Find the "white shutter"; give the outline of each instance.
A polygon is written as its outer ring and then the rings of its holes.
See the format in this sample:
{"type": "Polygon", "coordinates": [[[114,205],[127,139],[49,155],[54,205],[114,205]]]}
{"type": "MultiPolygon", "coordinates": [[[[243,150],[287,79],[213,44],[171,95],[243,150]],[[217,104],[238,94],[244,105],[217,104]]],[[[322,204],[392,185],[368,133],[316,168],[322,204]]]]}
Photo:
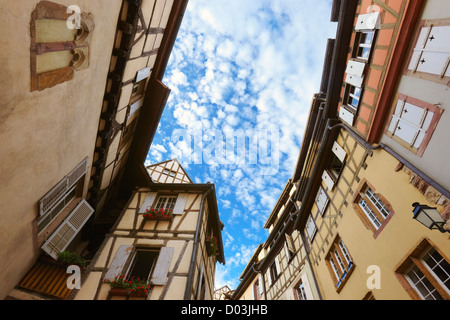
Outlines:
{"type": "Polygon", "coordinates": [[[355,87],[361,88],[363,83],[364,78],[353,74],[347,74],[346,77],[345,82],[355,87]]]}
{"type": "Polygon", "coordinates": [[[275,258],[275,264],[277,272],[277,275],[280,275],[281,270],[279,260],[277,255],[275,258]]]}
{"type": "Polygon", "coordinates": [[[380,13],[378,12],[373,12],[375,13],[363,14],[358,16],[357,22],[355,28],[356,31],[366,30],[370,30],[379,29],[380,27],[380,13]]]}
{"type": "Polygon", "coordinates": [[[354,114],[349,111],[342,106],[341,105],[339,112],[339,116],[341,120],[342,120],[351,126],[353,126],[354,118],[354,114]]]}
{"type": "Polygon", "coordinates": [[[121,245],[118,250],[106,274],[104,279],[107,280],[112,280],[116,277],[120,276],[124,271],[124,267],[132,251],[133,246],[129,245],[121,245]]]}
{"type": "Polygon", "coordinates": [[[69,189],[73,186],[86,174],[88,167],[88,158],[85,158],[80,164],[67,175],[68,183],[68,189],[69,189]]]}
{"type": "Polygon", "coordinates": [[[345,162],[346,155],[347,155],[344,149],[336,142],[335,142],[332,148],[333,153],[337,156],[339,160],[343,163],[345,162]]]}
{"type": "Polygon", "coordinates": [[[58,253],[64,251],[75,237],[93,213],[94,209],[90,206],[86,200],[82,200],[70,214],[66,219],[56,230],[44,244],[43,243],[42,250],[44,251],[53,258],[57,260],[58,253]]]}
{"type": "Polygon", "coordinates": [[[322,187],[320,187],[316,197],[316,204],[318,207],[320,212],[323,213],[326,206],[328,202],[328,198],[325,191],[322,187]]]}
{"type": "Polygon", "coordinates": [[[260,275],[258,275],[258,287],[257,285],[258,292],[258,296],[261,296],[263,293],[263,283],[262,276],[260,275]]]}
{"type": "Polygon", "coordinates": [[[346,73],[354,75],[358,77],[363,77],[364,72],[366,65],[365,63],[360,62],[353,60],[349,60],[348,64],[347,65],[346,73]]]}
{"type": "Polygon", "coordinates": [[[311,241],[314,237],[315,233],[317,229],[314,221],[312,217],[313,216],[309,216],[306,224],[306,228],[308,235],[311,241]]]}
{"type": "Polygon", "coordinates": [[[182,193],[178,195],[177,200],[175,206],[173,210],[173,214],[178,215],[182,215],[184,212],[185,207],[189,194],[185,193],[182,193]]]}
{"type": "Polygon", "coordinates": [[[408,69],[416,71],[439,75],[444,76],[450,73],[448,66],[448,64],[450,57],[450,26],[434,26],[432,27],[423,27],[420,32],[416,46],[413,52],[411,60],[408,69]]]}
{"type": "Polygon", "coordinates": [[[142,204],[140,208],[139,213],[145,213],[147,209],[150,209],[153,204],[157,194],[158,193],[152,192],[148,193],[147,193],[143,203],[142,204]]]}
{"type": "Polygon", "coordinates": [[[54,205],[58,203],[75,184],[86,174],[88,167],[88,162],[89,158],[86,158],[78,165],[44,196],[40,199],[39,204],[39,213],[41,217],[51,209],[52,209],[54,205]]]}
{"type": "Polygon", "coordinates": [[[332,190],[334,186],[334,182],[332,178],[330,176],[326,170],[325,169],[322,175],[322,179],[330,191],[331,190],[332,190]]]}
{"type": "Polygon", "coordinates": [[[138,71],[137,74],[136,78],[136,82],[140,82],[140,81],[149,77],[150,76],[151,68],[149,67],[143,69],[138,71]]]}
{"type": "Polygon", "coordinates": [[[155,285],[164,285],[166,282],[167,275],[168,273],[172,258],[174,252],[174,248],[166,247],[162,247],[155,268],[152,275],[151,282],[155,285]]]}

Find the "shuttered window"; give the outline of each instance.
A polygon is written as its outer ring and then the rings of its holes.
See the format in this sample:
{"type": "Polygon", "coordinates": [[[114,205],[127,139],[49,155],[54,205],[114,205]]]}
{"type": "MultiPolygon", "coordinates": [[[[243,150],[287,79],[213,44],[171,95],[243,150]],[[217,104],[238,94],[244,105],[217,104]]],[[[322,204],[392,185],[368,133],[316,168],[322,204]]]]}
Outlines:
{"type": "Polygon", "coordinates": [[[39,233],[45,229],[61,212],[69,204],[77,197],[81,197],[84,184],[84,178],[88,168],[88,158],[85,158],[81,163],[76,166],[73,170],[60,181],[43,197],[39,201],[38,208],[39,206],[38,233],[39,233]]]}
{"type": "Polygon", "coordinates": [[[57,259],[58,253],[63,251],[69,246],[71,242],[82,228],[91,216],[95,210],[84,200],[82,200],[66,219],[56,230],[44,244],[42,248],[46,253],[55,259],[57,259]]]}
{"type": "Polygon", "coordinates": [[[159,209],[173,210],[173,215],[179,215],[183,214],[187,202],[188,194],[184,193],[181,193],[177,195],[160,195],[155,203],[156,196],[157,198],[157,193],[151,192],[146,194],[145,198],[143,202],[140,207],[139,213],[145,213],[147,209],[152,209],[150,208],[159,209]]]}
{"type": "Polygon", "coordinates": [[[395,137],[400,140],[401,144],[409,148],[413,151],[423,153],[426,146],[429,141],[443,110],[434,105],[428,104],[424,102],[404,96],[400,96],[397,102],[388,127],[387,132],[391,137],[395,137]]]}

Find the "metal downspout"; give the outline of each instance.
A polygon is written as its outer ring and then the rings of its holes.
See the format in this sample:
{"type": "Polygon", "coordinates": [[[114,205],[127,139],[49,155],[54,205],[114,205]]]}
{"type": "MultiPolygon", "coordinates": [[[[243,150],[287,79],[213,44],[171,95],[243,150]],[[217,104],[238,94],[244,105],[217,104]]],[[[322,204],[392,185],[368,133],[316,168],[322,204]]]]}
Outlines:
{"type": "Polygon", "coordinates": [[[204,201],[209,193],[213,191],[213,189],[211,188],[205,192],[202,197],[197,225],[197,227],[195,235],[192,255],[188,274],[186,287],[184,296],[184,300],[191,300],[190,295],[192,287],[192,282],[194,273],[196,256],[197,254],[199,242],[199,237],[201,224],[203,213],[203,209],[204,201]]]}

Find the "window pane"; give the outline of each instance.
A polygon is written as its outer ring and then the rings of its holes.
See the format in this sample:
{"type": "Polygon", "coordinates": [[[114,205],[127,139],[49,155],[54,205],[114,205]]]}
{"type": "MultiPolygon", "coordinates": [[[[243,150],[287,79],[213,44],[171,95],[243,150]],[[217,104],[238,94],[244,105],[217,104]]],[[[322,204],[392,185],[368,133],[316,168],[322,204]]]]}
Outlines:
{"type": "Polygon", "coordinates": [[[450,266],[446,260],[433,248],[424,256],[423,260],[425,263],[442,283],[443,283],[448,290],[450,290],[450,266]]]}

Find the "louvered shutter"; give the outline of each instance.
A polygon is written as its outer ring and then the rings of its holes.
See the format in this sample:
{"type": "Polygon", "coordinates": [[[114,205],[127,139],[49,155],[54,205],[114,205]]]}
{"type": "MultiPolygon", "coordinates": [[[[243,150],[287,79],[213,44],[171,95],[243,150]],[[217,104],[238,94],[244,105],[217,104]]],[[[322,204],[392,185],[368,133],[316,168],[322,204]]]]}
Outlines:
{"type": "Polygon", "coordinates": [[[148,193],[147,193],[145,198],[140,208],[139,213],[145,213],[147,209],[150,209],[153,204],[157,194],[158,193],[152,192],[148,193]]]}
{"type": "Polygon", "coordinates": [[[56,230],[44,244],[41,249],[56,260],[59,252],[61,252],[65,250],[94,212],[94,209],[90,206],[86,200],[82,200],[71,213],[66,219],[56,230]]]}
{"type": "Polygon", "coordinates": [[[173,210],[173,214],[178,215],[182,215],[184,212],[185,206],[187,201],[188,195],[187,193],[182,193],[178,195],[177,200],[175,206],[173,210]]]}
{"type": "Polygon", "coordinates": [[[124,271],[124,267],[132,251],[133,246],[129,245],[121,245],[118,250],[106,274],[104,279],[107,280],[112,280],[116,277],[120,276],[124,271]]]}
{"type": "Polygon", "coordinates": [[[375,13],[363,14],[358,16],[357,22],[355,28],[356,31],[366,30],[370,30],[379,29],[380,27],[380,13],[378,12],[373,12],[375,13]]]}
{"type": "Polygon", "coordinates": [[[152,275],[151,282],[155,285],[164,285],[166,282],[167,275],[168,273],[174,252],[174,248],[168,247],[162,247],[155,268],[152,275]]]}
{"type": "Polygon", "coordinates": [[[291,236],[287,234],[285,234],[286,242],[288,248],[291,252],[295,252],[295,248],[294,243],[291,236]]]}
{"type": "Polygon", "coordinates": [[[52,209],[54,205],[58,203],[73,186],[86,174],[88,167],[88,158],[86,158],[78,165],[42,198],[40,199],[39,204],[39,212],[40,216],[42,216],[52,209]]]}

